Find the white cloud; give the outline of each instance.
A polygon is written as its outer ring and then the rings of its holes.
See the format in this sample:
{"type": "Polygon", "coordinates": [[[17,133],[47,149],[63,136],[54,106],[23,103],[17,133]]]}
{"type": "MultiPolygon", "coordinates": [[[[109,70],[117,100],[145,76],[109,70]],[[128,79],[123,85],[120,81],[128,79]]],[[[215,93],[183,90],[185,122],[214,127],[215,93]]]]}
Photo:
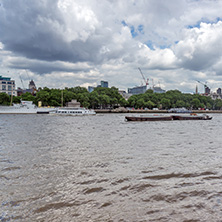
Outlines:
{"type": "Polygon", "coordinates": [[[161,82],[161,86],[170,89],[177,88],[181,90],[193,92],[196,84],[195,80],[214,82],[222,85],[222,58],[221,54],[222,48],[221,38],[222,24],[220,17],[222,6],[222,2],[218,0],[212,1],[173,0],[169,1],[161,0],[151,0],[143,1],[125,0],[119,1],[105,0],[101,1],[93,0],[74,1],[70,0],[44,0],[40,1],[30,0],[22,0],[18,1],[10,0],[2,0],[0,8],[0,53],[1,69],[7,74],[8,69],[12,78],[19,82],[18,73],[25,73],[27,69],[38,86],[58,87],[65,86],[71,87],[79,85],[85,86],[98,84],[102,79],[110,82],[110,86],[114,85],[122,89],[140,84],[142,80],[138,67],[142,69],[148,78],[161,82]]]}

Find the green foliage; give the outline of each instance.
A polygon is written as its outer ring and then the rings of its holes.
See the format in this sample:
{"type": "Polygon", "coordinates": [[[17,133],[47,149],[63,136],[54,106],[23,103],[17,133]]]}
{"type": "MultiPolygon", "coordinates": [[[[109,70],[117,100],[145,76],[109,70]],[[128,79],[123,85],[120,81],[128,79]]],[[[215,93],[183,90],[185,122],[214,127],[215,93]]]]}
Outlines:
{"type": "Polygon", "coordinates": [[[161,99],[160,103],[162,106],[163,107],[161,108],[168,109],[172,106],[170,106],[171,103],[170,102],[171,100],[166,98],[162,98],[164,99],[161,99]]]}
{"type": "MultiPolygon", "coordinates": [[[[177,90],[171,90],[164,93],[155,93],[150,89],[145,92],[147,93],[132,96],[126,101],[119,93],[117,88],[114,87],[108,88],[101,87],[95,88],[93,92],[89,93],[85,88],[79,86],[74,88],[56,89],[50,89],[46,87],[39,89],[35,97],[29,93],[25,93],[20,97],[13,97],[13,103],[19,103],[21,99],[24,100],[33,101],[37,105],[40,100],[43,106],[61,106],[62,99],[63,97],[63,105],[64,105],[74,99],[81,103],[81,106],[95,109],[100,108],[113,108],[119,106],[127,106],[137,108],[147,108],[151,109],[156,107],[166,109],[175,108],[179,108],[184,107],[190,109],[197,109],[201,108],[214,109],[222,109],[222,99],[213,100],[209,97],[204,96],[196,94],[192,95],[190,94],[184,94],[177,90]]],[[[10,96],[4,93],[0,93],[0,104],[9,105],[10,103],[10,96]]]]}
{"type": "Polygon", "coordinates": [[[215,101],[208,97],[196,94],[195,95],[189,94],[184,94],[182,93],[178,90],[171,90],[164,93],[158,94],[160,93],[154,93],[151,89],[146,91],[146,93],[132,96],[128,99],[128,106],[136,108],[142,108],[146,107],[150,109],[157,107],[161,109],[180,108],[184,107],[188,109],[197,109],[201,108],[216,109],[222,109],[222,100],[215,101]]]}
{"type": "Polygon", "coordinates": [[[21,95],[21,99],[27,101],[34,101],[35,99],[35,98],[31,93],[27,92],[26,93],[21,95]]]}
{"type": "Polygon", "coordinates": [[[222,100],[218,99],[216,99],[214,104],[214,108],[218,110],[221,110],[222,108],[222,100]]]}
{"type": "Polygon", "coordinates": [[[0,104],[3,105],[9,105],[10,103],[10,96],[8,94],[4,93],[0,93],[0,104]]]}

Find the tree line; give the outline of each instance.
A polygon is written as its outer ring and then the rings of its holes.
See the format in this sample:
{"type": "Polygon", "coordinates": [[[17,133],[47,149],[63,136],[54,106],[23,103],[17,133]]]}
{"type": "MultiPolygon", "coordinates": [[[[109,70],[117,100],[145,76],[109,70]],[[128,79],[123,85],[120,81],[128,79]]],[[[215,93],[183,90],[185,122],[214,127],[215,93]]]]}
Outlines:
{"type": "MultiPolygon", "coordinates": [[[[84,107],[96,109],[103,108],[110,108],[110,109],[121,106],[122,107],[129,107],[137,109],[144,109],[146,108],[151,109],[155,108],[162,109],[179,108],[184,107],[188,109],[213,109],[217,110],[222,109],[222,100],[220,99],[213,100],[211,97],[197,94],[188,94],[182,93],[178,90],[171,90],[164,93],[154,93],[152,89],[147,90],[144,94],[133,95],[127,100],[124,99],[122,95],[119,94],[118,89],[114,87],[108,88],[101,87],[95,88],[93,92],[89,93],[86,88],[81,87],[77,87],[60,89],[39,88],[35,96],[28,92],[19,96],[13,96],[12,101],[14,103],[20,103],[21,100],[33,101],[33,103],[37,105],[40,100],[43,106],[64,106],[73,99],[76,99],[84,107]]],[[[5,93],[0,93],[0,105],[10,105],[11,97],[5,93]]]]}

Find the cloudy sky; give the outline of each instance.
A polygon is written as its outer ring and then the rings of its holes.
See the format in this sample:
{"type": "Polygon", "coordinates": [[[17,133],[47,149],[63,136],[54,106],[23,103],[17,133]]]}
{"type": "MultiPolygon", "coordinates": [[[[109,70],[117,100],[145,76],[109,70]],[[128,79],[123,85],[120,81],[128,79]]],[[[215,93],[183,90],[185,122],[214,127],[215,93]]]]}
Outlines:
{"type": "Polygon", "coordinates": [[[22,82],[27,88],[29,80],[33,79],[38,87],[59,88],[81,86],[97,86],[101,80],[109,81],[109,86],[115,86],[125,91],[127,88],[145,84],[138,68],[142,70],[145,78],[149,78],[149,87],[158,86],[166,90],[177,89],[183,92],[194,92],[197,84],[200,92],[204,91],[202,86],[197,80],[208,85],[214,92],[216,88],[222,87],[222,1],[216,0],[91,0],[0,0],[0,75],[9,76],[16,81],[16,86],[22,87],[22,82]]]}

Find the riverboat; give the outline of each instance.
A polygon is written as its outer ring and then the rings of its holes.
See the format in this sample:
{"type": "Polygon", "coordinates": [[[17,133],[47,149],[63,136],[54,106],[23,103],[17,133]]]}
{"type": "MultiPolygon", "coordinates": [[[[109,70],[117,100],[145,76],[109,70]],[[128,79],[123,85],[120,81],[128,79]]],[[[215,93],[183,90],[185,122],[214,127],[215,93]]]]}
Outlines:
{"type": "Polygon", "coordinates": [[[173,120],[172,116],[166,116],[155,115],[151,116],[125,116],[125,119],[128,121],[169,121],[173,120]]]}
{"type": "Polygon", "coordinates": [[[89,115],[94,115],[97,113],[94,110],[90,109],[88,109],[80,107],[63,107],[59,108],[49,113],[51,114],[60,115],[65,115],[63,116],[68,115],[74,116],[89,115]]]}

